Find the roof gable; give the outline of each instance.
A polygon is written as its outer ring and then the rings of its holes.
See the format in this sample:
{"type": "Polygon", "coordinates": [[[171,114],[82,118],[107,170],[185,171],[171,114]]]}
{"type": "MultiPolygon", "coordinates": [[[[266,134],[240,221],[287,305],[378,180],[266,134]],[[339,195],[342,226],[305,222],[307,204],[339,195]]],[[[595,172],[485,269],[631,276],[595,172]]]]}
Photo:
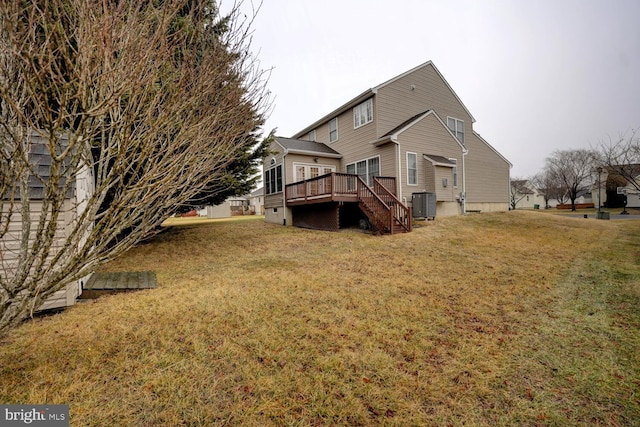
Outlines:
{"type": "Polygon", "coordinates": [[[324,123],[363,102],[376,94],[378,90],[406,76],[429,66],[431,66],[465,111],[474,123],[476,120],[452,88],[444,77],[439,71],[433,62],[430,60],[384,82],[370,89],[366,90],[357,96],[325,116],[293,135],[293,138],[298,138],[306,134],[324,123]]]}
{"type": "Polygon", "coordinates": [[[325,144],[317,142],[291,138],[277,137],[275,139],[276,143],[282,147],[285,155],[289,153],[296,154],[303,154],[337,158],[341,158],[342,155],[325,144]]]}
{"type": "Polygon", "coordinates": [[[391,79],[386,81],[385,82],[374,87],[372,90],[376,94],[378,90],[395,82],[400,79],[405,77],[411,74],[419,71],[430,66],[436,73],[438,77],[442,80],[445,85],[450,91],[471,119],[474,124],[476,120],[464,104],[450,85],[431,60],[426,62],[391,79]]]}
{"type": "Polygon", "coordinates": [[[473,131],[472,134],[474,136],[480,141],[483,143],[491,150],[496,154],[505,162],[509,165],[510,168],[513,167],[513,164],[499,152],[490,144],[483,138],[477,132],[473,131]]]}
{"type": "Polygon", "coordinates": [[[466,148],[456,137],[435,111],[431,110],[427,110],[412,117],[400,124],[383,136],[372,142],[376,146],[381,146],[390,142],[397,142],[397,139],[400,134],[418,123],[426,117],[433,115],[451,137],[460,147],[464,151],[466,152],[466,148]]]}

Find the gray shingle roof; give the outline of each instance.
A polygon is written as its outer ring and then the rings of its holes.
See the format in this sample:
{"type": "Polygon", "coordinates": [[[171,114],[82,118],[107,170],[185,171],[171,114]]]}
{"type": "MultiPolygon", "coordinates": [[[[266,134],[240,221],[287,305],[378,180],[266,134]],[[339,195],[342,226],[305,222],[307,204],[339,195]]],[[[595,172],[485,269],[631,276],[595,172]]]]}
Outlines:
{"type": "MultiPolygon", "coordinates": [[[[43,199],[45,195],[45,188],[50,178],[50,173],[52,160],[51,155],[44,139],[38,135],[30,135],[29,160],[33,168],[34,173],[28,177],[28,186],[30,199],[37,200],[43,199]]],[[[65,196],[67,198],[73,197],[76,182],[72,180],[71,184],[67,189],[65,196]]],[[[61,177],[59,184],[60,191],[64,188],[67,177],[61,177]]],[[[16,188],[15,198],[20,199],[20,189],[16,188]]],[[[66,147],[66,140],[62,137],[62,148],[66,147]]],[[[64,166],[68,165],[68,159],[65,159],[64,166]]],[[[6,198],[8,193],[4,195],[0,195],[0,197],[6,198]]]]}
{"type": "Polygon", "coordinates": [[[288,150],[301,153],[304,152],[315,154],[326,154],[332,156],[340,156],[342,155],[325,144],[311,141],[279,137],[276,137],[276,141],[284,148],[288,150]]]}
{"type": "Polygon", "coordinates": [[[430,160],[435,163],[454,166],[456,165],[456,162],[452,161],[445,157],[437,155],[428,154],[424,154],[422,155],[426,157],[430,160]]]}
{"type": "Polygon", "coordinates": [[[427,110],[425,111],[420,113],[408,119],[388,132],[384,135],[383,134],[383,138],[394,134],[418,119],[419,118],[430,111],[431,110],[427,110]]]}

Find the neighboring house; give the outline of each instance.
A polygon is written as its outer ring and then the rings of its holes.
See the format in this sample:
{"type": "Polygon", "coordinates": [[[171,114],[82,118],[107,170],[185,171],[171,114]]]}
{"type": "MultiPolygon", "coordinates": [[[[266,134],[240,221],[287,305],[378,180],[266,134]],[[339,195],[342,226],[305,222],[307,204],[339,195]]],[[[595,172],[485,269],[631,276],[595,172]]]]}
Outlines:
{"type": "Polygon", "coordinates": [[[250,193],[249,197],[249,201],[250,209],[257,215],[264,215],[265,211],[264,206],[264,188],[262,187],[257,189],[250,193]]]}
{"type": "Polygon", "coordinates": [[[510,197],[511,209],[532,209],[536,206],[544,208],[544,197],[538,193],[536,188],[527,180],[512,180],[510,188],[510,197]]]}
{"type": "Polygon", "coordinates": [[[208,218],[228,218],[235,216],[263,214],[264,208],[263,204],[262,189],[259,189],[246,196],[235,196],[227,199],[219,205],[213,206],[207,206],[204,210],[204,215],[208,218]]]}
{"type": "MultiPolygon", "coordinates": [[[[626,187],[625,187],[627,199],[627,207],[632,208],[640,208],[640,193],[635,187],[628,183],[626,187]]],[[[635,182],[640,182],[640,175],[635,178],[635,182]]]]}
{"type": "Polygon", "coordinates": [[[608,207],[622,207],[624,196],[626,196],[627,203],[626,207],[633,208],[640,208],[640,192],[631,182],[640,183],[640,164],[627,164],[614,167],[616,168],[609,171],[605,169],[602,173],[601,178],[603,182],[603,193],[606,189],[606,196],[603,196],[603,203],[607,203],[608,197],[611,197],[611,203],[608,203],[608,207]],[[620,175],[620,170],[624,170],[624,176],[620,175]],[[632,180],[625,177],[636,177],[632,180]]]}
{"type": "MultiPolygon", "coordinates": [[[[56,228],[52,252],[49,256],[54,256],[56,249],[63,246],[68,232],[74,225],[76,220],[86,207],[87,201],[94,192],[94,183],[92,169],[88,167],[84,167],[72,178],[76,181],[66,195],[62,212],[56,228]]],[[[20,215],[13,215],[9,227],[9,232],[0,239],[0,248],[2,252],[2,267],[9,271],[17,261],[17,255],[21,240],[22,221],[20,215]]],[[[74,305],[90,275],[70,283],[47,299],[38,310],[58,308],[74,305]]],[[[30,159],[37,169],[40,177],[46,179],[51,162],[51,157],[46,146],[46,140],[37,133],[31,133],[30,138],[30,159]]],[[[44,183],[37,179],[29,179],[29,193],[32,222],[37,222],[41,213],[44,190],[44,183]]],[[[34,239],[35,235],[29,238],[34,239]]]]}
{"type": "Polygon", "coordinates": [[[509,172],[511,164],[473,129],[474,118],[431,61],[429,61],[363,93],[300,131],[291,138],[276,138],[271,147],[272,155],[264,159],[265,191],[265,220],[270,222],[333,230],[366,220],[381,232],[409,231],[411,226],[410,210],[414,194],[430,196],[426,199],[435,200],[436,216],[464,214],[469,211],[507,211],[509,204],[509,172]]]}

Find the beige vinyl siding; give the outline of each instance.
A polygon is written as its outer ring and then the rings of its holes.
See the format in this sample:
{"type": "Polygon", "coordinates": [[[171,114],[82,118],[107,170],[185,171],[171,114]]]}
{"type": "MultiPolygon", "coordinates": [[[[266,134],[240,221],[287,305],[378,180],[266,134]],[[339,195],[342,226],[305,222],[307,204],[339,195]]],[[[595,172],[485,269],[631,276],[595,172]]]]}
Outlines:
{"type": "MultiPolygon", "coordinates": [[[[0,240],[0,246],[3,256],[3,261],[12,266],[16,264],[19,257],[19,253],[22,231],[22,218],[20,204],[18,203],[10,221],[8,232],[0,240]]],[[[47,259],[51,259],[55,254],[62,247],[67,236],[67,231],[66,227],[70,227],[75,215],[74,214],[72,200],[66,199],[63,206],[63,211],[59,216],[56,223],[56,230],[51,253],[47,259]]],[[[36,227],[41,215],[42,202],[36,201],[31,201],[29,205],[31,209],[30,216],[31,227],[29,239],[29,245],[32,245],[36,236],[36,227]]]]}
{"type": "MultiPolygon", "coordinates": [[[[455,139],[433,114],[429,114],[420,121],[399,135],[398,139],[401,148],[402,196],[409,201],[413,192],[437,192],[437,200],[454,200],[453,175],[451,167],[432,167],[431,163],[423,158],[424,154],[438,155],[444,157],[457,159],[460,166],[462,155],[462,148],[455,139]],[[411,186],[407,185],[406,166],[406,152],[414,152],[418,154],[418,186],[411,186]],[[447,188],[442,187],[442,177],[446,177],[450,180],[447,188]]],[[[462,168],[458,166],[458,187],[457,191],[461,191],[462,168]]]]}
{"type": "MultiPolygon", "coordinates": [[[[22,217],[20,213],[20,206],[18,205],[16,210],[12,216],[8,231],[0,240],[0,250],[2,253],[4,265],[10,269],[17,268],[18,261],[20,254],[20,247],[22,231],[22,217]]],[[[62,208],[62,211],[56,222],[56,231],[50,253],[46,260],[50,261],[63,246],[68,235],[69,229],[73,224],[75,217],[74,202],[70,199],[66,199],[62,208]]],[[[38,310],[63,307],[73,305],[80,292],[78,283],[74,281],[52,295],[43,304],[38,310]]],[[[37,224],[42,212],[42,202],[36,201],[31,201],[29,205],[31,209],[30,216],[31,227],[32,227],[29,237],[29,245],[33,245],[36,235],[36,230],[37,224]]]]}
{"type": "Polygon", "coordinates": [[[455,191],[458,191],[453,186],[453,168],[449,167],[435,166],[435,183],[436,201],[455,201],[455,191]],[[443,184],[443,180],[447,179],[448,183],[446,187],[443,184]]]}
{"type": "MultiPolygon", "coordinates": [[[[352,163],[356,161],[375,156],[380,154],[378,149],[370,143],[377,138],[376,129],[375,125],[376,121],[376,100],[375,97],[373,101],[374,121],[355,129],[354,130],[353,113],[352,107],[338,116],[338,140],[329,144],[329,120],[317,128],[318,142],[323,142],[343,155],[341,166],[338,170],[344,172],[346,164],[352,163]]],[[[387,161],[381,157],[381,166],[387,161]]]]}
{"type": "Polygon", "coordinates": [[[375,109],[377,130],[378,135],[383,135],[407,119],[427,110],[432,109],[441,117],[445,124],[448,116],[464,121],[465,138],[472,132],[472,118],[431,64],[427,64],[423,67],[388,84],[378,89],[376,111],[375,109]]]}
{"type": "Polygon", "coordinates": [[[336,171],[340,171],[340,159],[312,155],[288,154],[285,160],[286,171],[285,172],[285,185],[295,182],[295,176],[294,163],[301,163],[310,165],[315,164],[323,166],[335,166],[336,171]],[[314,162],[313,158],[317,158],[317,162],[314,162]]]}
{"type": "Polygon", "coordinates": [[[466,200],[470,203],[478,202],[489,203],[508,203],[509,197],[509,164],[500,156],[475,135],[472,133],[465,136],[467,142],[466,146],[469,151],[465,159],[466,183],[466,200]]]}
{"type": "MultiPolygon", "coordinates": [[[[281,146],[275,142],[272,142],[269,148],[270,155],[263,159],[263,184],[267,182],[266,178],[264,175],[265,172],[278,165],[283,163],[283,150],[281,146]],[[271,164],[271,159],[275,159],[275,163],[271,164]]],[[[283,191],[277,193],[267,194],[267,191],[265,187],[264,205],[265,209],[277,208],[284,207],[284,191],[286,180],[283,180],[283,191]]],[[[283,170],[283,178],[286,171],[283,170]]]]}

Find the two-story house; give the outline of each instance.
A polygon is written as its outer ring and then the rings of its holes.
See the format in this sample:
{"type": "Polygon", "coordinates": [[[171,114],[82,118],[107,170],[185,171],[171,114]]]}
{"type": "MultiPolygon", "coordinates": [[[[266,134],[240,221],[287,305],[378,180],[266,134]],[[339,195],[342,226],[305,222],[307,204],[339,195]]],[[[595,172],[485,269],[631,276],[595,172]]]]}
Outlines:
{"type": "MultiPolygon", "coordinates": [[[[265,221],[331,230],[350,225],[365,218],[373,226],[382,232],[409,231],[411,227],[411,215],[409,209],[419,200],[435,201],[435,216],[459,215],[471,211],[507,211],[509,204],[509,174],[511,163],[473,130],[474,118],[432,62],[429,61],[362,93],[345,104],[304,128],[290,138],[276,138],[271,147],[272,154],[264,160],[265,204],[265,221]]],[[[423,210],[414,205],[413,212],[423,210]]]]}

